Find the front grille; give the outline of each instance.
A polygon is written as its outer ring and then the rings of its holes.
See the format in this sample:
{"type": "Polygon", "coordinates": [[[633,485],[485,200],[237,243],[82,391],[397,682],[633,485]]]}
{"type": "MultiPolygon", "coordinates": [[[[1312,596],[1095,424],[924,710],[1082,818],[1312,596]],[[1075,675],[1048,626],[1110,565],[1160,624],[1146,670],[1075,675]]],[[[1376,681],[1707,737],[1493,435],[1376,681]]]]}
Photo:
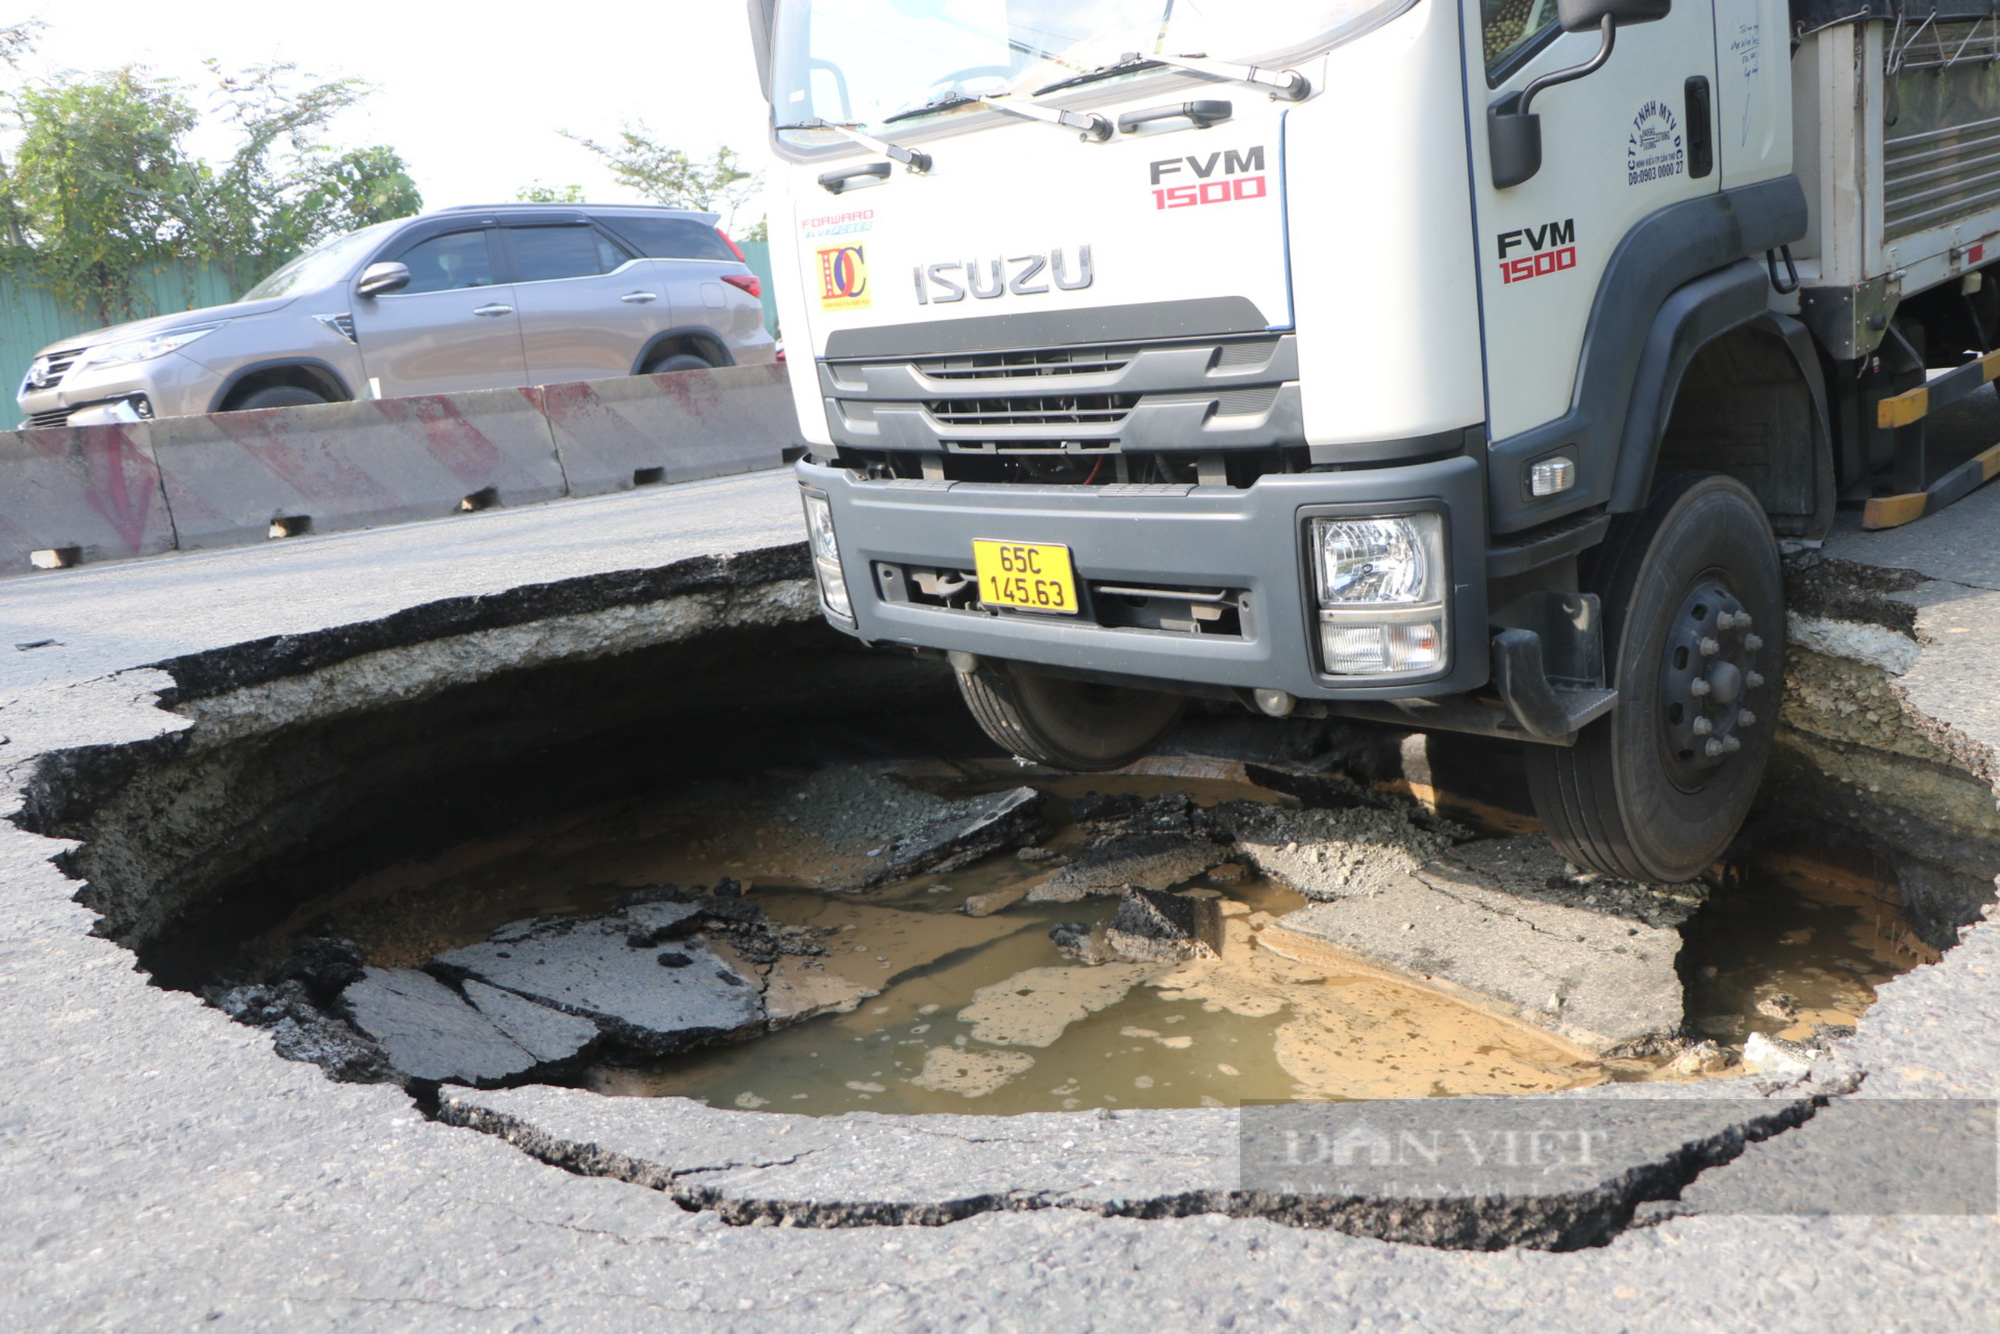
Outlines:
{"type": "Polygon", "coordinates": [[[915,360],[912,364],[920,373],[934,380],[957,380],[1100,374],[1122,371],[1130,362],[1135,348],[1059,347],[1045,349],[944,358],[915,360]]]}
{"type": "Polygon", "coordinates": [[[28,424],[30,428],[46,428],[66,426],[71,409],[63,408],[30,414],[28,424]]]}
{"type": "Polygon", "coordinates": [[[942,425],[959,427],[1089,425],[1114,424],[1123,421],[1139,402],[1139,395],[1089,395],[1085,396],[1011,397],[997,399],[939,400],[925,404],[929,412],[942,425]]]}
{"type": "MultiPolygon", "coordinates": [[[[1297,406],[1299,372],[1296,338],[1288,333],[953,353],[921,353],[899,360],[822,362],[818,372],[834,442],[848,458],[885,454],[892,477],[931,476],[943,457],[948,480],[976,480],[948,460],[1141,454],[1186,456],[1227,453],[1304,446],[1302,416],[1297,406]]],[[[1141,477],[1142,468],[1117,465],[1117,482],[1179,479],[1141,477]]],[[[1032,477],[977,476],[982,481],[1053,481],[1037,463],[1032,477]]],[[[1112,481],[1092,460],[1074,481],[1112,481]]]]}
{"type": "Polygon", "coordinates": [[[43,379],[38,383],[24,380],[23,389],[36,391],[56,387],[86,349],[80,347],[60,350],[46,354],[48,365],[43,379]]]}

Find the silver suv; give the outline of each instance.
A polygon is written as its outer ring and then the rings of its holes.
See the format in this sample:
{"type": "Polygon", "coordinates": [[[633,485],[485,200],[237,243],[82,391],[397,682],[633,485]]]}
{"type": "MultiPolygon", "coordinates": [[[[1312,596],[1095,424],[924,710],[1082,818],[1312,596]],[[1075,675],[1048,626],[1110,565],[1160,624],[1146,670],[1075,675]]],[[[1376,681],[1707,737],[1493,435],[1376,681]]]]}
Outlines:
{"type": "Polygon", "coordinates": [[[367,228],[329,241],[283,267],[232,304],[137,321],[59,341],[36,356],[18,393],[26,427],[47,427],[564,382],[703,367],[772,362],[777,349],[764,324],[760,282],[711,214],[651,207],[510,205],[453,209],[367,228]]]}

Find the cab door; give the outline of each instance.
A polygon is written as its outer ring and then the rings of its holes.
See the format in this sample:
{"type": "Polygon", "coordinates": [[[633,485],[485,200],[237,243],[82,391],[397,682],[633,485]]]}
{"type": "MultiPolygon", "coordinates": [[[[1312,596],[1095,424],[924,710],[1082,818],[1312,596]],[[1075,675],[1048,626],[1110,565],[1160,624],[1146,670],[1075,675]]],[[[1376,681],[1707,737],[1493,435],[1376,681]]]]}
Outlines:
{"type": "Polygon", "coordinates": [[[1487,136],[1488,110],[1542,75],[1586,64],[1602,47],[1600,32],[1563,33],[1557,23],[1557,0],[1470,0],[1465,4],[1468,90],[1491,437],[1498,441],[1552,421],[1570,410],[1587,325],[1606,266],[1632,226],[1665,206],[1718,190],[1711,131],[1716,57],[1713,0],[1675,0],[1666,18],[1618,27],[1610,60],[1592,74],[1539,91],[1531,106],[1541,124],[1542,166],[1532,178],[1503,190],[1495,187],[1487,136]]]}

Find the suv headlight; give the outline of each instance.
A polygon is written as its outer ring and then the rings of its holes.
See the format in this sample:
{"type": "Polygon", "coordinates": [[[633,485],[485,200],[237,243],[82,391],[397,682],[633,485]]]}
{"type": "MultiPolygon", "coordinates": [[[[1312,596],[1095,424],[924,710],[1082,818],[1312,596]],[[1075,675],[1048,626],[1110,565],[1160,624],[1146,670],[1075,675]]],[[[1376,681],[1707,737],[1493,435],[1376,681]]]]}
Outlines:
{"type": "Polygon", "coordinates": [[[1355,676],[1423,674],[1442,670],[1448,658],[1447,588],[1442,515],[1429,512],[1382,518],[1316,518],[1309,521],[1324,670],[1330,675],[1355,676]]]}
{"type": "Polygon", "coordinates": [[[217,325],[179,330],[106,344],[87,350],[79,359],[78,367],[125,364],[152,360],[183,348],[221,326],[217,325]]]}
{"type": "Polygon", "coordinates": [[[844,578],[837,541],[834,531],[830,502],[825,496],[810,492],[803,492],[809,535],[809,545],[823,601],[830,612],[851,623],[854,619],[851,600],[844,578]]]}

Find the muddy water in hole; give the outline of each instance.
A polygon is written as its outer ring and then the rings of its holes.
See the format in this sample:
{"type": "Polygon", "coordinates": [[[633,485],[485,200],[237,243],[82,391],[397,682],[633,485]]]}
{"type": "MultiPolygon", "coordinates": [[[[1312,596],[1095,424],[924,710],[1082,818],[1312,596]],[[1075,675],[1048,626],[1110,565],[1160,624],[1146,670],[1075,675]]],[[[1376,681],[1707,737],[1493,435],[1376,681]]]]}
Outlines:
{"type": "MultiPolygon", "coordinates": [[[[666,882],[708,886],[725,874],[752,882],[750,896],[775,922],[827,928],[828,966],[880,992],[851,1013],[823,1016],[752,1041],[643,1065],[600,1065],[581,1081],[609,1095],[690,1097],[716,1105],[822,1114],[859,1110],[1001,1114],[1067,1109],[1233,1105],[1246,1101],[1546,1092],[1615,1079],[1659,1077],[1662,1061],[1595,1061],[1552,1037],[1409,985],[1290,962],[1256,946],[1255,930],[1305,902],[1287,887],[1253,877],[1193,884],[1224,899],[1227,939],[1220,959],[1178,964],[1081,966],[1052,946],[1047,930],[1059,922],[1108,922],[1117,901],[1015,905],[980,920],[955,911],[969,897],[1039,881],[1049,870],[1003,854],[958,872],[864,893],[832,893],[814,885],[832,872],[824,850],[793,830],[799,774],[624,803],[373,877],[312,908],[262,942],[272,958],[300,931],[348,935],[380,966],[411,967],[526,916],[604,912],[633,887],[666,882]]],[[[1893,887],[1789,853],[1726,891],[1688,927],[1682,964],[1692,1030],[1732,1047],[1754,1030],[1803,1038],[1817,1025],[1852,1025],[1873,999],[1873,987],[1924,958],[1896,915],[1893,887]]],[[[1194,778],[1180,774],[1043,780],[1058,853],[1083,844],[1064,822],[1067,798],[1086,792],[1189,793],[1198,801],[1287,800],[1226,777],[1194,778]]],[[[908,781],[951,797],[1018,784],[1018,773],[942,767],[899,771],[908,781]]]]}

